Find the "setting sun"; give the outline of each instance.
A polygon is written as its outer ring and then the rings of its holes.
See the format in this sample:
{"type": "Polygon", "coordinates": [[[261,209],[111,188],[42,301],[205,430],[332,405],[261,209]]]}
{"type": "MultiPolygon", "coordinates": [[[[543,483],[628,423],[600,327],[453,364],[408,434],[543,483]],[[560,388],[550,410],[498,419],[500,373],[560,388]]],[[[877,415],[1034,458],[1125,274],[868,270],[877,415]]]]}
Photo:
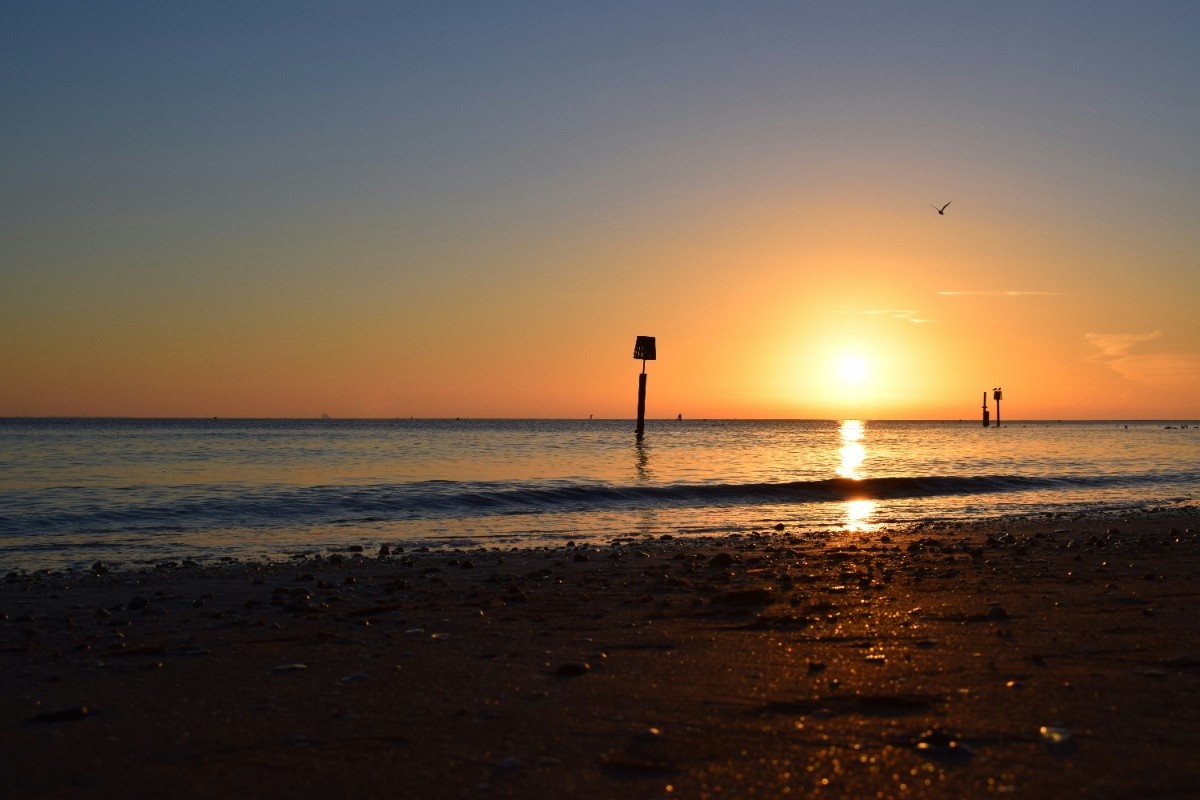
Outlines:
{"type": "Polygon", "coordinates": [[[841,359],[838,364],[838,374],[843,382],[851,384],[859,384],[865,379],[868,373],[868,366],[866,362],[863,358],[856,356],[848,356],[841,359]]]}

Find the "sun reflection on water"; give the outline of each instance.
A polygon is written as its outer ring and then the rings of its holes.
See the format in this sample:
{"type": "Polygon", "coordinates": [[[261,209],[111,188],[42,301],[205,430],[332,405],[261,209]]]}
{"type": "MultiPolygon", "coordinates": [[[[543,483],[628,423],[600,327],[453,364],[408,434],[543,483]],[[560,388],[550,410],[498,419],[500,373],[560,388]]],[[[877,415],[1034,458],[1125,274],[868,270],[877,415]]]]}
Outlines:
{"type": "Polygon", "coordinates": [[[871,522],[871,518],[875,510],[876,503],[872,500],[861,499],[848,501],[845,505],[845,525],[847,530],[854,531],[869,531],[874,527],[871,522]]]}
{"type": "Polygon", "coordinates": [[[858,470],[865,459],[866,453],[865,449],[861,442],[863,438],[865,429],[864,423],[859,420],[844,420],[840,422],[839,432],[842,444],[840,451],[841,462],[837,470],[838,476],[858,480],[860,476],[858,470]]]}
{"type": "MultiPolygon", "coordinates": [[[[866,426],[862,420],[844,420],[840,422],[839,431],[841,441],[840,462],[837,472],[839,477],[854,480],[861,480],[860,469],[866,458],[866,449],[863,443],[866,426]]],[[[876,506],[875,501],[868,499],[855,499],[845,502],[844,527],[850,531],[869,531],[875,526],[870,522],[876,506]]]]}

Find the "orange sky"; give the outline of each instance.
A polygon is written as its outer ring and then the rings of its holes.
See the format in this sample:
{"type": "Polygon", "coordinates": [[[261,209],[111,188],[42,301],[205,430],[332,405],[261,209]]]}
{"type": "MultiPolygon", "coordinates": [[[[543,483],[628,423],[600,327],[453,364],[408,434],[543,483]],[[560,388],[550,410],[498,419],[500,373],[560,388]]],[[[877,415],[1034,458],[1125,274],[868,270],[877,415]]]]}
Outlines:
{"type": "Polygon", "coordinates": [[[614,4],[588,10],[510,4],[461,13],[446,7],[364,9],[344,14],[317,3],[283,21],[265,5],[231,16],[131,3],[129,20],[11,9],[0,12],[10,82],[0,95],[6,196],[0,209],[0,415],[632,417],[636,409],[635,335],[657,336],[659,360],[649,365],[649,417],[976,418],[983,391],[1003,385],[1005,419],[1200,417],[1200,160],[1197,145],[1200,16],[1189,8],[1111,3],[1084,19],[1031,4],[1024,13],[871,3],[820,10],[759,5],[614,4]],[[841,375],[848,358],[861,366],[856,381],[841,375]]]}

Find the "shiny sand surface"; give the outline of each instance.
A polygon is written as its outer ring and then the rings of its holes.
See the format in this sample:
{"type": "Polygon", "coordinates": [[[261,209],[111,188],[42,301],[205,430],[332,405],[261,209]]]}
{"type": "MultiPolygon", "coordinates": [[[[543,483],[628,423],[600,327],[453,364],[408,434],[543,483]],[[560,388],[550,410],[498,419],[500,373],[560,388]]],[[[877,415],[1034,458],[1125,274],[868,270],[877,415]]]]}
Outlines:
{"type": "Polygon", "coordinates": [[[636,539],[547,549],[319,554],[275,564],[167,565],[140,573],[10,574],[0,588],[0,783],[10,797],[682,797],[1195,797],[1200,774],[1200,608],[1200,513],[1185,512],[927,526],[872,536],[857,547],[836,547],[820,536],[772,531],[719,538],[636,539]]]}

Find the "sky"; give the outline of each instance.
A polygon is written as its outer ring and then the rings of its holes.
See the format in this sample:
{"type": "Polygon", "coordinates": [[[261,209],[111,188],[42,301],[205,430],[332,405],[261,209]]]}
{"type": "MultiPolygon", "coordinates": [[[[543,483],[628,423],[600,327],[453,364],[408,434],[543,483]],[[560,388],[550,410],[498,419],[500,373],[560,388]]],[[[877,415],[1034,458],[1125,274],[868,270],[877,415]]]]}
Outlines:
{"type": "Polygon", "coordinates": [[[635,417],[640,362],[631,357],[637,335],[656,336],[657,360],[646,363],[648,418],[978,419],[983,393],[1002,386],[1004,419],[1197,419],[1200,409],[1200,4],[1192,2],[285,2],[59,2],[0,4],[0,416],[311,417],[635,417]]]}

